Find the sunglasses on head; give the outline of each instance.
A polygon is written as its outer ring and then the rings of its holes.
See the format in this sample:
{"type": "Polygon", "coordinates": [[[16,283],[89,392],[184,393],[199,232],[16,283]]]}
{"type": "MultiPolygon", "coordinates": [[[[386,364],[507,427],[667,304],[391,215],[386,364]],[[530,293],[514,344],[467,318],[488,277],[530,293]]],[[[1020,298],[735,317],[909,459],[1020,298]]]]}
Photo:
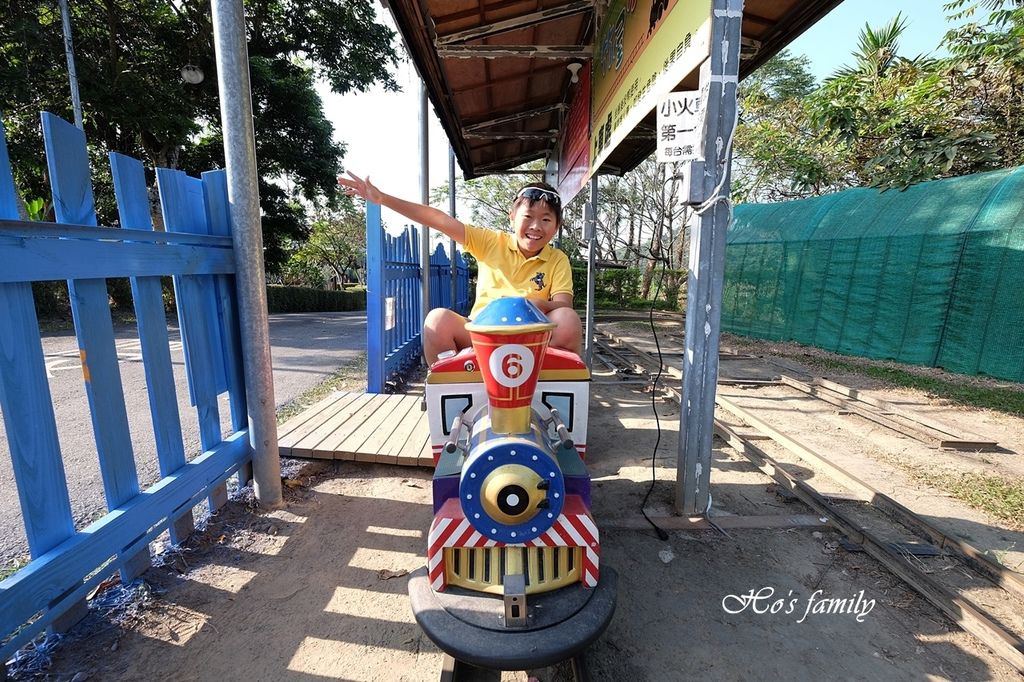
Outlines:
{"type": "Polygon", "coordinates": [[[516,199],[524,197],[532,202],[542,200],[546,202],[551,206],[555,208],[560,207],[561,201],[559,195],[555,192],[535,187],[525,187],[517,193],[516,199]]]}

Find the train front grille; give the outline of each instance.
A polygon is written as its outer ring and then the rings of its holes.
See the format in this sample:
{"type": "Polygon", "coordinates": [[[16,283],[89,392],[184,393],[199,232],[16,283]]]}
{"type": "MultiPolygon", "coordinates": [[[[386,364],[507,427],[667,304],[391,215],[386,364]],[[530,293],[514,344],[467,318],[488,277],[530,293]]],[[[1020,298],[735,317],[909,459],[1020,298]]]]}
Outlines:
{"type": "Polygon", "coordinates": [[[513,547],[476,548],[460,547],[447,548],[443,549],[446,576],[448,584],[476,591],[498,594],[503,593],[503,578],[507,572],[525,574],[526,594],[540,593],[561,588],[581,581],[581,547],[513,547]]]}

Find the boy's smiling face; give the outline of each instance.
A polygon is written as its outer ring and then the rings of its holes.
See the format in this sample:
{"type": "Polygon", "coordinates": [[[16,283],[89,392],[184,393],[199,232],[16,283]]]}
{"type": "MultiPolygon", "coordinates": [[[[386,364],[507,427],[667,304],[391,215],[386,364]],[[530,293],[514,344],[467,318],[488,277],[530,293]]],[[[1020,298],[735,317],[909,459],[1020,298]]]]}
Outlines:
{"type": "Polygon", "coordinates": [[[518,203],[510,213],[510,220],[519,250],[527,258],[537,255],[552,240],[558,227],[557,215],[546,202],[541,200],[535,201],[531,204],[527,199],[518,203]]]}

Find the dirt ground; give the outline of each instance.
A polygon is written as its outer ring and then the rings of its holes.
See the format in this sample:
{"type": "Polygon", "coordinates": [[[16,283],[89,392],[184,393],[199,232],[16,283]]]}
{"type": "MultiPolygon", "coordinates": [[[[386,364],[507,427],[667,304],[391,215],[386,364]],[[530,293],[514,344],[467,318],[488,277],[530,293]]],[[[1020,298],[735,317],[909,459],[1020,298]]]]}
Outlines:
{"type": "MultiPolygon", "coordinates": [[[[636,517],[651,482],[652,452],[661,426],[648,513],[667,517],[674,500],[679,410],[671,401],[657,400],[658,423],[652,416],[651,395],[640,386],[597,377],[592,387],[588,464],[593,480],[594,512],[601,534],[601,561],[619,574],[618,608],[609,629],[587,654],[594,680],[785,679],[920,680],[1019,680],[1021,676],[869,557],[841,549],[837,532],[824,528],[670,532],[666,543],[649,530],[615,530],[636,517]],[[812,610],[820,599],[850,599],[849,612],[825,614],[812,610]],[[781,598],[783,608],[772,614],[763,609],[781,598]],[[758,602],[740,598],[751,593],[766,597],[758,602]]],[[[370,464],[290,462],[285,467],[287,509],[271,512],[254,509],[243,499],[230,502],[182,552],[163,554],[164,564],[145,573],[146,589],[126,609],[96,610],[55,651],[52,667],[39,678],[58,680],[436,680],[440,675],[441,655],[414,622],[406,593],[407,573],[423,565],[430,518],[430,471],[370,464]]],[[[996,437],[1007,451],[979,456],[930,450],[872,424],[782,392],[782,388],[723,389],[745,405],[769,404],[769,421],[797,429],[801,440],[840,455],[842,464],[887,493],[1020,569],[1024,560],[1024,534],[938,491],[916,483],[903,464],[993,469],[1021,478],[1024,420],[985,411],[946,407],[922,394],[865,385],[887,400],[899,400],[996,437]]],[[[712,487],[715,516],[809,514],[805,506],[779,497],[769,479],[733,450],[721,445],[713,454],[712,487]]],[[[567,680],[571,675],[564,665],[542,670],[505,672],[504,680],[567,680]]]]}

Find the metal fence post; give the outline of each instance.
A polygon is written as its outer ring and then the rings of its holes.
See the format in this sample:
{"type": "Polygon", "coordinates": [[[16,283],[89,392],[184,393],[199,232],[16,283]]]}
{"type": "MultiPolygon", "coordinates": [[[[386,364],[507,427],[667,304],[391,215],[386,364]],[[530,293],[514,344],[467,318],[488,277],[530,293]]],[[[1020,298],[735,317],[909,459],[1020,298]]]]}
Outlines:
{"type": "Polygon", "coordinates": [[[367,202],[366,210],[367,278],[367,393],[382,393],[384,388],[385,371],[384,364],[385,359],[384,330],[384,244],[380,205],[367,202]]]}
{"type": "Polygon", "coordinates": [[[593,344],[595,339],[594,320],[594,305],[596,270],[596,248],[597,244],[596,231],[596,224],[598,193],[598,177],[596,173],[590,180],[590,198],[585,210],[585,237],[588,247],[587,287],[584,360],[588,367],[592,367],[593,344]]]}
{"type": "Polygon", "coordinates": [[[283,504],[270,345],[259,198],[244,8],[241,0],[212,0],[211,4],[231,223],[237,266],[236,274],[247,403],[249,412],[250,442],[253,449],[254,487],[257,498],[264,507],[275,508],[283,504]]]}

